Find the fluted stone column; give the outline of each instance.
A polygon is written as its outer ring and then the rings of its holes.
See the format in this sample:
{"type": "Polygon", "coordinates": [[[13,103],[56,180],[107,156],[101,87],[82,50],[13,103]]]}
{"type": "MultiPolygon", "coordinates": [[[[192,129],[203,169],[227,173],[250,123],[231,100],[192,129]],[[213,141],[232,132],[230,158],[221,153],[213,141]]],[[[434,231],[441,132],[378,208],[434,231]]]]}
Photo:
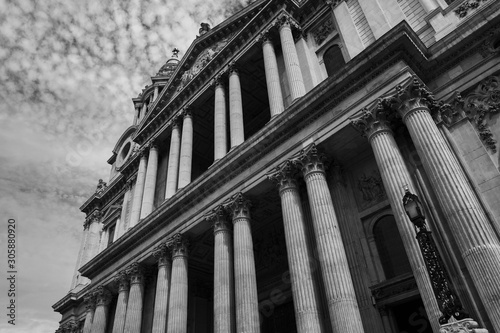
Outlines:
{"type": "Polygon", "coordinates": [[[158,162],[158,148],[155,144],[151,144],[149,148],[149,154],[146,173],[145,177],[144,190],[140,218],[142,219],[147,216],[153,211],[154,205],[154,200],[157,176],[158,162]]]}
{"type": "Polygon", "coordinates": [[[92,328],[92,324],[95,312],[96,302],[95,296],[93,295],[89,295],[84,297],[84,301],[86,309],[86,313],[83,330],[83,333],[91,333],[92,328]]]}
{"type": "Polygon", "coordinates": [[[135,107],[134,117],[133,121],[133,125],[137,125],[139,121],[140,113],[141,106],[140,106],[136,104],[135,107]]]}
{"type": "Polygon", "coordinates": [[[233,253],[232,230],[225,211],[222,206],[218,206],[207,219],[214,226],[214,285],[214,333],[231,333],[235,332],[234,299],[233,253]]]}
{"type": "Polygon", "coordinates": [[[147,162],[147,157],[143,150],[140,154],[141,154],[140,159],[137,175],[135,187],[133,195],[130,220],[129,229],[135,226],[139,222],[141,214],[141,209],[144,191],[144,187],[146,174],[147,162]]]}
{"type": "Polygon", "coordinates": [[[167,181],[166,186],[165,199],[172,197],[177,191],[178,178],[179,166],[180,153],[181,143],[181,136],[180,119],[175,117],[172,124],[172,128],[170,146],[168,165],[167,174],[167,181]]]}
{"type": "Polygon", "coordinates": [[[118,297],[116,307],[114,320],[113,329],[112,333],[123,333],[124,331],[126,317],[127,307],[129,295],[129,276],[124,272],[119,272],[115,279],[115,282],[118,286],[118,297]]]}
{"type": "Polygon", "coordinates": [[[147,109],[148,105],[146,101],[144,101],[142,105],[142,109],[140,113],[139,124],[145,116],[147,112],[147,109]]]}
{"type": "Polygon", "coordinates": [[[154,101],[158,98],[159,86],[155,86],[154,89],[153,97],[153,101],[154,101]]]}
{"type": "Polygon", "coordinates": [[[493,326],[496,331],[500,331],[500,284],[498,280],[500,273],[500,242],[486,214],[456,158],[440,133],[429,112],[429,106],[433,106],[435,102],[431,94],[419,83],[417,79],[413,79],[406,87],[398,87],[395,97],[397,101],[396,107],[406,125],[433,186],[461,255],[475,285],[493,326]]]}
{"type": "Polygon", "coordinates": [[[92,323],[92,328],[91,333],[105,333],[107,324],[109,305],[111,301],[112,296],[110,292],[105,288],[100,286],[95,290],[96,306],[94,316],[92,323]]]}
{"type": "Polygon", "coordinates": [[[380,104],[375,106],[372,110],[365,110],[360,118],[353,121],[353,125],[361,131],[368,139],[372,147],[381,176],[397,225],[398,229],[410,263],[425,309],[434,332],[439,332],[439,318],[441,314],[433,292],[429,276],[418,244],[416,239],[416,235],[412,224],[408,219],[402,203],[402,199],[404,194],[404,185],[407,185],[414,194],[416,191],[411,176],[406,166],[393,135],[390,125],[382,106],[380,104]]]}
{"type": "Polygon", "coordinates": [[[125,188],[125,192],[122,205],[120,217],[120,221],[119,228],[118,226],[115,230],[114,242],[115,241],[126,232],[127,228],[127,213],[130,197],[132,193],[131,192],[132,184],[130,180],[126,182],[125,188]]]}
{"type": "Polygon", "coordinates": [[[316,146],[313,144],[303,150],[295,162],[301,167],[307,189],[319,256],[319,260],[323,279],[333,332],[364,332],[346,254],[325,175],[324,157],[317,152],[316,146]]]}
{"type": "Polygon", "coordinates": [[[144,271],[142,266],[138,263],[134,263],[127,269],[127,273],[130,278],[130,289],[126,313],[126,317],[124,329],[125,333],[141,333],[142,317],[143,308],[144,288],[144,271]]]}
{"type": "Polygon", "coordinates": [[[269,103],[270,108],[271,118],[283,112],[284,110],[284,106],[279,74],[276,56],[273,43],[269,37],[267,33],[262,36],[262,44],[264,64],[265,72],[269,103]]]}
{"type": "Polygon", "coordinates": [[[180,154],[179,169],[179,173],[178,188],[180,189],[188,185],[191,181],[192,158],[193,152],[193,123],[191,111],[188,107],[183,112],[183,124],[182,133],[180,154]]]}
{"type": "Polygon", "coordinates": [[[313,256],[308,246],[306,225],[302,208],[297,182],[295,178],[297,173],[291,161],[287,161],[272,174],[268,176],[278,184],[281,202],[286,243],[292,288],[292,293],[296,319],[297,332],[301,333],[312,332],[322,332],[320,301],[318,290],[314,286],[313,268],[311,260],[313,256]]]}
{"type": "Polygon", "coordinates": [[[171,288],[169,301],[168,320],[168,326],[167,333],[187,333],[188,301],[188,241],[181,235],[177,233],[169,243],[172,253],[172,265],[171,288]]]}
{"type": "Polygon", "coordinates": [[[281,18],[279,24],[280,24],[279,31],[286,72],[288,77],[288,82],[289,82],[292,101],[304,95],[306,91],[303,79],[298,56],[293,37],[291,26],[293,23],[290,17],[286,16],[281,18]]]}
{"type": "Polygon", "coordinates": [[[168,303],[170,291],[171,269],[172,271],[171,255],[169,250],[165,244],[162,244],[154,250],[153,255],[158,261],[158,273],[157,278],[155,299],[154,308],[154,312],[152,333],[165,333],[166,329],[168,309],[168,303]]]}
{"type": "Polygon", "coordinates": [[[354,287],[364,326],[365,332],[378,333],[382,333],[383,329],[381,317],[379,313],[372,303],[372,295],[369,288],[371,284],[368,269],[367,262],[363,252],[360,238],[364,235],[363,227],[361,223],[359,215],[354,213],[357,209],[357,207],[352,193],[348,188],[342,167],[335,162],[331,167],[331,193],[336,215],[341,233],[354,287]]]}
{"type": "Polygon", "coordinates": [[[236,325],[236,332],[241,333],[256,333],[260,332],[256,275],[250,219],[250,203],[240,192],[233,197],[229,208],[232,212],[233,229],[234,239],[234,269],[235,291],[236,325]]]}
{"type": "Polygon", "coordinates": [[[227,125],[226,114],[225,88],[221,78],[217,78],[215,82],[215,94],[214,117],[214,162],[225,156],[227,152],[227,134],[226,129],[227,125]]]}
{"type": "Polygon", "coordinates": [[[230,70],[229,77],[229,98],[230,120],[230,135],[231,149],[239,145],[244,142],[244,131],[243,112],[242,99],[241,88],[238,70],[232,66],[230,70]]]}

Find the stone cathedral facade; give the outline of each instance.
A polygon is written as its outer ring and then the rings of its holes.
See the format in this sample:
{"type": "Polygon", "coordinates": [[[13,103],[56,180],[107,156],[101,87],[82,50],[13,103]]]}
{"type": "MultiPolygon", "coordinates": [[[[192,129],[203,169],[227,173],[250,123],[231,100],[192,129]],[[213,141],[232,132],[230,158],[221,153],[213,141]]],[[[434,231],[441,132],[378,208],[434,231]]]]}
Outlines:
{"type": "Polygon", "coordinates": [[[406,188],[419,196],[426,218],[452,285],[470,317],[468,333],[477,327],[500,333],[500,44],[500,0],[258,0],[215,27],[204,24],[182,59],[172,56],[133,101],[135,117],[116,144],[108,161],[111,167],[109,181],[100,180],[96,191],[80,208],[86,215],[81,246],[71,290],[52,307],[63,316],[57,333],[290,333],[345,333],[452,332],[452,326],[439,327],[440,307],[411,223],[401,202],[406,188]]]}

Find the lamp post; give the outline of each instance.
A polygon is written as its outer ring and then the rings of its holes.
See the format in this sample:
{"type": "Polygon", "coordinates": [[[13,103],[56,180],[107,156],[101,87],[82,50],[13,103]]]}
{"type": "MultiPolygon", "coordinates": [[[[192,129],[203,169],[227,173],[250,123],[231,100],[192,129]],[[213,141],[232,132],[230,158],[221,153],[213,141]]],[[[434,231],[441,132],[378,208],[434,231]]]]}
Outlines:
{"type": "Polygon", "coordinates": [[[416,235],[426,266],[431,282],[432,287],[440,309],[443,315],[439,318],[439,323],[444,326],[452,316],[457,320],[469,318],[469,316],[464,310],[458,297],[449,282],[449,278],[443,264],[439,253],[436,248],[435,244],[430,232],[427,228],[424,215],[422,209],[418,196],[410,192],[406,186],[403,201],[403,205],[408,216],[415,227],[416,235]]]}

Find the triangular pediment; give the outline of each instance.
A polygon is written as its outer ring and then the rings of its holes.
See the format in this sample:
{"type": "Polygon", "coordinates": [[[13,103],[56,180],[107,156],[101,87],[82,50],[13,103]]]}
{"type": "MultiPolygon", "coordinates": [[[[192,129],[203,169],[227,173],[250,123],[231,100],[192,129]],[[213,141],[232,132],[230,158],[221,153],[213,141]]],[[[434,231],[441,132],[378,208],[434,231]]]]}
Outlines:
{"type": "Polygon", "coordinates": [[[203,33],[194,40],[180,61],[175,71],[158,99],[158,106],[151,110],[141,122],[138,132],[157,116],[159,109],[170,101],[204,69],[220,52],[223,49],[230,46],[233,41],[250,21],[255,20],[260,10],[270,2],[270,0],[260,0],[253,3],[220,24],[203,33]]]}

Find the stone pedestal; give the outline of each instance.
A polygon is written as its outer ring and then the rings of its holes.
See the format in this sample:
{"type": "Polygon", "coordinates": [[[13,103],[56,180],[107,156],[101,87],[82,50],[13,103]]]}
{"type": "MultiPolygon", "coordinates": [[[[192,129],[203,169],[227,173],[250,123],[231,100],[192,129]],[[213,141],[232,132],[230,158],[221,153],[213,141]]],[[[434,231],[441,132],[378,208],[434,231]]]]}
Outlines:
{"type": "Polygon", "coordinates": [[[180,189],[188,185],[191,181],[192,160],[193,148],[193,123],[191,111],[188,108],[183,111],[183,123],[181,145],[180,153],[179,172],[178,188],[180,189]]]}
{"type": "Polygon", "coordinates": [[[156,288],[152,333],[166,333],[166,328],[168,309],[168,305],[170,290],[171,271],[172,267],[170,252],[164,243],[154,250],[153,255],[158,261],[158,270],[156,288]]]}
{"type": "Polygon", "coordinates": [[[308,247],[306,226],[300,200],[297,182],[295,179],[296,171],[291,162],[288,161],[269,177],[278,184],[280,193],[283,216],[283,220],[292,288],[292,292],[297,328],[297,332],[301,333],[314,332],[322,332],[321,314],[319,294],[317,288],[315,288],[313,273],[314,268],[313,264],[314,258],[308,247]]]}
{"type": "Polygon", "coordinates": [[[255,265],[250,219],[250,202],[243,197],[240,192],[232,198],[232,202],[229,207],[232,212],[232,216],[234,231],[234,269],[235,291],[236,323],[236,332],[240,333],[259,333],[260,329],[255,265]]]}
{"type": "Polygon", "coordinates": [[[402,199],[405,193],[404,186],[407,185],[412,192],[416,192],[410,175],[393,135],[389,121],[387,121],[383,105],[376,105],[370,110],[365,110],[359,119],[353,122],[354,126],[364,134],[368,139],[372,147],[381,176],[397,225],[398,229],[410,263],[425,309],[434,332],[439,331],[439,318],[441,314],[436,300],[433,291],[424,261],[418,244],[413,226],[409,220],[402,204],[402,199]]]}
{"type": "Polygon", "coordinates": [[[241,88],[238,70],[231,67],[229,77],[229,100],[230,122],[230,135],[231,149],[239,145],[244,142],[244,131],[243,112],[242,99],[241,88]]]}
{"type": "Polygon", "coordinates": [[[118,285],[118,297],[116,307],[114,320],[113,329],[112,333],[123,333],[125,325],[126,315],[129,293],[129,278],[126,272],[120,272],[115,279],[115,283],[118,285]]]}
{"type": "Polygon", "coordinates": [[[441,326],[439,333],[488,333],[488,330],[479,327],[478,323],[471,319],[467,318],[462,320],[446,324],[441,326]]]}
{"type": "Polygon", "coordinates": [[[111,301],[111,294],[105,287],[99,286],[94,294],[96,301],[96,306],[94,316],[92,323],[92,328],[91,333],[105,333],[106,331],[108,315],[109,305],[111,301]]]}
{"type": "Polygon", "coordinates": [[[177,189],[179,168],[180,151],[181,143],[181,137],[180,120],[177,118],[173,120],[169,154],[166,185],[165,199],[169,199],[171,197],[176,193],[177,189]]]}
{"type": "Polygon", "coordinates": [[[263,39],[262,43],[263,55],[267,87],[270,111],[272,117],[276,116],[284,111],[284,107],[279,74],[276,56],[273,44],[269,37],[266,33],[262,38],[263,39]]]}
{"type": "Polygon", "coordinates": [[[187,333],[188,301],[188,241],[179,234],[176,234],[170,242],[169,247],[172,252],[172,264],[171,287],[169,303],[167,330],[168,333],[187,333]]]}
{"type": "Polygon", "coordinates": [[[154,205],[154,199],[156,184],[157,173],[158,163],[158,150],[157,145],[151,144],[149,148],[149,155],[145,179],[143,199],[142,204],[140,217],[141,219],[149,215],[153,211],[154,205]]]}
{"type": "Polygon", "coordinates": [[[127,274],[130,278],[130,290],[128,302],[127,306],[126,317],[124,328],[124,333],[141,333],[142,317],[144,290],[144,275],[143,268],[137,263],[133,263],[127,270],[127,274]]]}

